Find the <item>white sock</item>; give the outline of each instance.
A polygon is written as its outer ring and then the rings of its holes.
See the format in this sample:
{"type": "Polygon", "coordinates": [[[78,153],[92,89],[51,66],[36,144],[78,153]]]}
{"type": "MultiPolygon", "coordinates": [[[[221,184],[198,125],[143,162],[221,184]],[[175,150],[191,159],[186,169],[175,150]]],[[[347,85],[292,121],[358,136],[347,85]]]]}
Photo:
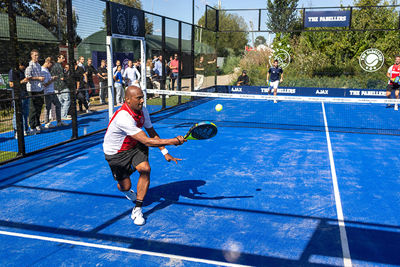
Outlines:
{"type": "Polygon", "coordinates": [[[126,191],[122,191],[122,192],[126,197],[127,199],[132,201],[135,202],[136,200],[136,194],[133,190],[130,190],[126,191]]]}

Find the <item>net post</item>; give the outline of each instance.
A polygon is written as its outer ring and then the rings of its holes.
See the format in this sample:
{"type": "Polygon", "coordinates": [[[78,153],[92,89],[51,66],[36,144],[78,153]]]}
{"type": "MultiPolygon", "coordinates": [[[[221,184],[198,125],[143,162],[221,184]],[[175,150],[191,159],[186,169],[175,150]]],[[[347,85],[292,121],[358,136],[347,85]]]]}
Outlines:
{"type": "Polygon", "coordinates": [[[140,42],[141,44],[141,60],[142,64],[141,69],[141,87],[144,94],[144,106],[147,107],[147,78],[146,74],[147,70],[146,61],[146,42],[144,37],[140,42]]]}
{"type": "Polygon", "coordinates": [[[259,13],[258,24],[258,31],[261,31],[261,9],[259,9],[259,13]]]}

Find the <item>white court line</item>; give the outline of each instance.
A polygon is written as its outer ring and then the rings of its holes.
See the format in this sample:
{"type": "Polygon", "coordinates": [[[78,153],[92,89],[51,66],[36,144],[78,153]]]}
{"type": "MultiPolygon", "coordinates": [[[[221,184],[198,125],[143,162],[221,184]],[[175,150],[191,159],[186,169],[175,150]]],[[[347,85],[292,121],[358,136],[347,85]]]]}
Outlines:
{"type": "Polygon", "coordinates": [[[340,232],[341,243],[343,256],[344,266],[347,267],[351,267],[352,263],[350,253],[347,236],[345,226],[343,213],[338,184],[335,166],[333,156],[332,148],[331,143],[328,126],[325,111],[324,102],[322,102],[322,106],[324,122],[328,148],[330,163],[332,179],[333,184],[335,201],[338,219],[339,228],[340,232]]]}
{"type": "Polygon", "coordinates": [[[135,254],[139,254],[166,258],[175,259],[194,262],[210,264],[222,266],[233,266],[237,267],[241,266],[245,266],[247,265],[242,265],[224,262],[203,259],[167,254],[140,250],[113,246],[84,242],[71,240],[42,236],[18,233],[14,232],[2,231],[0,229],[0,235],[4,235],[25,238],[46,241],[60,243],[68,244],[87,247],[98,248],[116,251],[126,252],[135,254]]]}

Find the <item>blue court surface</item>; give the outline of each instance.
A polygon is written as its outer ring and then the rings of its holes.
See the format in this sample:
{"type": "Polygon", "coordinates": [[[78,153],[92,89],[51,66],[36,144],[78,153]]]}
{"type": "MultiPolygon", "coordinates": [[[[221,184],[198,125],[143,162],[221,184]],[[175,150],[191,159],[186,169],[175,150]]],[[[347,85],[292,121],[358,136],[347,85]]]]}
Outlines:
{"type": "MultiPolygon", "coordinates": [[[[211,139],[202,141],[189,141],[181,146],[168,148],[171,155],[183,159],[178,165],[166,162],[157,148],[150,148],[151,183],[143,208],[147,223],[140,227],[133,224],[130,215],[133,205],[118,191],[102,151],[104,131],[0,167],[0,266],[298,266],[400,266],[400,161],[399,150],[400,136],[390,134],[399,134],[400,113],[381,105],[361,105],[283,102],[276,103],[253,100],[202,99],[152,115],[154,127],[161,136],[167,138],[185,134],[193,123],[202,120],[211,120],[218,126],[218,135],[211,139]],[[220,113],[213,109],[219,102],[224,108],[220,113]]],[[[135,172],[131,177],[135,186],[138,176],[135,172]]]]}

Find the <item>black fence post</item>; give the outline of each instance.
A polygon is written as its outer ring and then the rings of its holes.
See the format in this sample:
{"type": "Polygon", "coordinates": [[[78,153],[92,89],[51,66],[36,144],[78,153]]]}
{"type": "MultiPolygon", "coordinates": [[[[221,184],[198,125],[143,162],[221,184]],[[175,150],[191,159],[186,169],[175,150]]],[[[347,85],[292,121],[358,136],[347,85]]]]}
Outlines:
{"type": "MultiPolygon", "coordinates": [[[[182,33],[182,23],[180,20],[178,23],[178,56],[179,59],[178,64],[178,74],[177,87],[177,91],[181,91],[181,84],[182,78],[181,80],[182,72],[182,33]]],[[[181,96],[178,96],[178,104],[181,104],[181,96]]]]}
{"type": "Polygon", "coordinates": [[[349,24],[349,30],[353,29],[352,28],[352,21],[353,7],[350,7],[350,11],[349,24]]]}
{"type": "MultiPolygon", "coordinates": [[[[161,51],[162,59],[162,81],[161,88],[162,90],[166,90],[166,78],[167,80],[166,73],[166,65],[165,67],[166,56],[165,31],[165,17],[162,17],[162,53],[161,51]]],[[[162,94],[162,109],[165,109],[166,107],[166,95],[162,94]]]]}
{"type": "MultiPolygon", "coordinates": [[[[194,24],[192,24],[191,31],[191,58],[192,62],[191,77],[191,91],[194,91],[194,87],[195,69],[195,34],[195,28],[194,24]]],[[[191,99],[193,100],[193,96],[191,99]]]]}
{"type": "MultiPolygon", "coordinates": [[[[216,17],[215,34],[216,34],[215,39],[215,60],[217,60],[218,56],[218,49],[219,27],[219,11],[217,8],[216,13],[216,17]]],[[[218,76],[217,78],[218,70],[218,64],[216,61],[216,67],[214,81],[214,85],[217,86],[218,82],[218,76]]]]}
{"type": "Polygon", "coordinates": [[[74,62],[75,61],[74,57],[75,35],[75,31],[73,27],[72,0],[66,0],[67,16],[67,24],[68,46],[68,61],[70,65],[70,70],[71,74],[69,82],[70,91],[71,105],[72,127],[72,139],[78,138],[78,124],[77,120],[76,99],[76,84],[74,76],[75,69],[74,62]]]}
{"type": "Polygon", "coordinates": [[[8,0],[8,15],[9,23],[10,45],[10,53],[11,61],[15,64],[12,68],[12,74],[13,86],[12,86],[14,102],[14,108],[16,127],[17,134],[18,144],[18,155],[25,156],[25,150],[24,131],[22,109],[21,97],[21,93],[20,78],[18,74],[19,70],[19,64],[17,46],[18,46],[17,33],[16,15],[14,9],[13,0],[8,0]]]}
{"type": "Polygon", "coordinates": [[[399,13],[399,17],[398,28],[400,31],[400,10],[399,13]]]}

